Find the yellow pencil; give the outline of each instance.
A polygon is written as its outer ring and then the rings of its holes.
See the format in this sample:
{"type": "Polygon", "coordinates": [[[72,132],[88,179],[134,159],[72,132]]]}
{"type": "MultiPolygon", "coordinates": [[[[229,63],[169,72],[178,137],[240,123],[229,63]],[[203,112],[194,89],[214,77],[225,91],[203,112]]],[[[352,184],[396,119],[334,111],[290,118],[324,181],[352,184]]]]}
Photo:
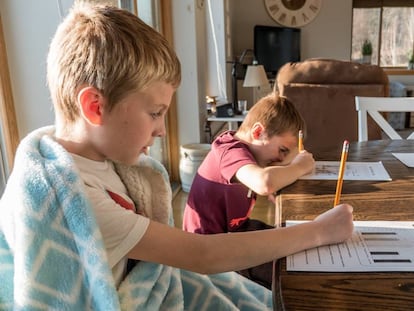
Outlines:
{"type": "Polygon", "coordinates": [[[300,153],[303,149],[303,131],[301,130],[299,130],[298,137],[298,150],[300,153]]]}
{"type": "Polygon", "coordinates": [[[338,205],[340,201],[340,199],[342,188],[343,179],[348,152],[349,147],[349,143],[346,139],[343,144],[343,146],[340,164],[339,173],[337,183],[334,206],[338,205]]]}

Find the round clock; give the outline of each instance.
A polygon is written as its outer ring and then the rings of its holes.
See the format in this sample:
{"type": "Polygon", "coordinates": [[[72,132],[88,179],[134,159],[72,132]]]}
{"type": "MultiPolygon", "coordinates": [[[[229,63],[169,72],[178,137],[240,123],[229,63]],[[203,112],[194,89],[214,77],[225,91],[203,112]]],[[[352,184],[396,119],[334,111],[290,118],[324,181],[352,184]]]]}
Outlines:
{"type": "Polygon", "coordinates": [[[264,0],[266,8],[271,17],[278,23],[284,26],[293,27],[300,27],[305,25],[309,23],[316,17],[319,12],[321,8],[322,0],[264,0]]]}

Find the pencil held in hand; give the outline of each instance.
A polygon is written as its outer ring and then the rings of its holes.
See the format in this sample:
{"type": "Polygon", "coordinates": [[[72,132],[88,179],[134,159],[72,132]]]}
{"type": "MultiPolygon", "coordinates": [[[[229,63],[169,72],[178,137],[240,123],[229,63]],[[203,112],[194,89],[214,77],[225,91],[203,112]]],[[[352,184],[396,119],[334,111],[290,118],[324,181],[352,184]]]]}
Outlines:
{"type": "Polygon", "coordinates": [[[342,188],[343,179],[345,168],[348,153],[349,147],[349,143],[346,139],[343,144],[343,146],[341,158],[339,171],[337,183],[335,198],[334,202],[334,206],[338,205],[340,201],[340,199],[342,188]]]}
{"type": "Polygon", "coordinates": [[[298,150],[300,153],[303,149],[303,131],[301,130],[299,130],[298,137],[298,150]]]}

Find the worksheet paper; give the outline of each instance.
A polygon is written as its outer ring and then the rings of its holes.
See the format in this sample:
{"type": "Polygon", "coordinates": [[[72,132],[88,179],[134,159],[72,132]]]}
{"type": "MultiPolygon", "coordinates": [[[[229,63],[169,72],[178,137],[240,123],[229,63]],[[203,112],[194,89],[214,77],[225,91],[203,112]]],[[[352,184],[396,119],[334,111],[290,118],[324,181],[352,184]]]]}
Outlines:
{"type": "MultiPolygon", "coordinates": [[[[380,221],[355,221],[354,233],[351,238],[343,243],[324,246],[306,250],[286,257],[287,271],[306,271],[329,272],[364,272],[397,271],[409,271],[414,272],[414,222],[380,221]]],[[[287,221],[287,226],[294,225],[302,221],[287,221]]]]}
{"type": "Polygon", "coordinates": [[[414,167],[414,153],[392,153],[394,157],[395,157],[404,164],[409,167],[414,167]]]}
{"type": "MultiPolygon", "coordinates": [[[[343,180],[363,180],[384,181],[388,181],[392,180],[381,161],[377,162],[346,162],[343,180]]],[[[315,161],[315,169],[313,173],[301,177],[300,179],[311,180],[337,180],[339,173],[340,161],[315,161]]]]}

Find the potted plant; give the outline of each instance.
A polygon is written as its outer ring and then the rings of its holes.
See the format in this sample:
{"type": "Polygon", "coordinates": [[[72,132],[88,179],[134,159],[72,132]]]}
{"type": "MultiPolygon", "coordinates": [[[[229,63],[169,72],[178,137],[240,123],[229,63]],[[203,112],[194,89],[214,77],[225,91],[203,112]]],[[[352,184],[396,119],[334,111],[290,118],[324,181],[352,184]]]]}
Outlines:
{"type": "Polygon", "coordinates": [[[372,51],[372,44],[370,40],[366,39],[365,39],[362,46],[362,62],[365,63],[369,64],[371,63],[372,51]]]}
{"type": "Polygon", "coordinates": [[[414,51],[413,51],[410,56],[408,62],[408,64],[407,69],[412,70],[414,69],[414,51]]]}

